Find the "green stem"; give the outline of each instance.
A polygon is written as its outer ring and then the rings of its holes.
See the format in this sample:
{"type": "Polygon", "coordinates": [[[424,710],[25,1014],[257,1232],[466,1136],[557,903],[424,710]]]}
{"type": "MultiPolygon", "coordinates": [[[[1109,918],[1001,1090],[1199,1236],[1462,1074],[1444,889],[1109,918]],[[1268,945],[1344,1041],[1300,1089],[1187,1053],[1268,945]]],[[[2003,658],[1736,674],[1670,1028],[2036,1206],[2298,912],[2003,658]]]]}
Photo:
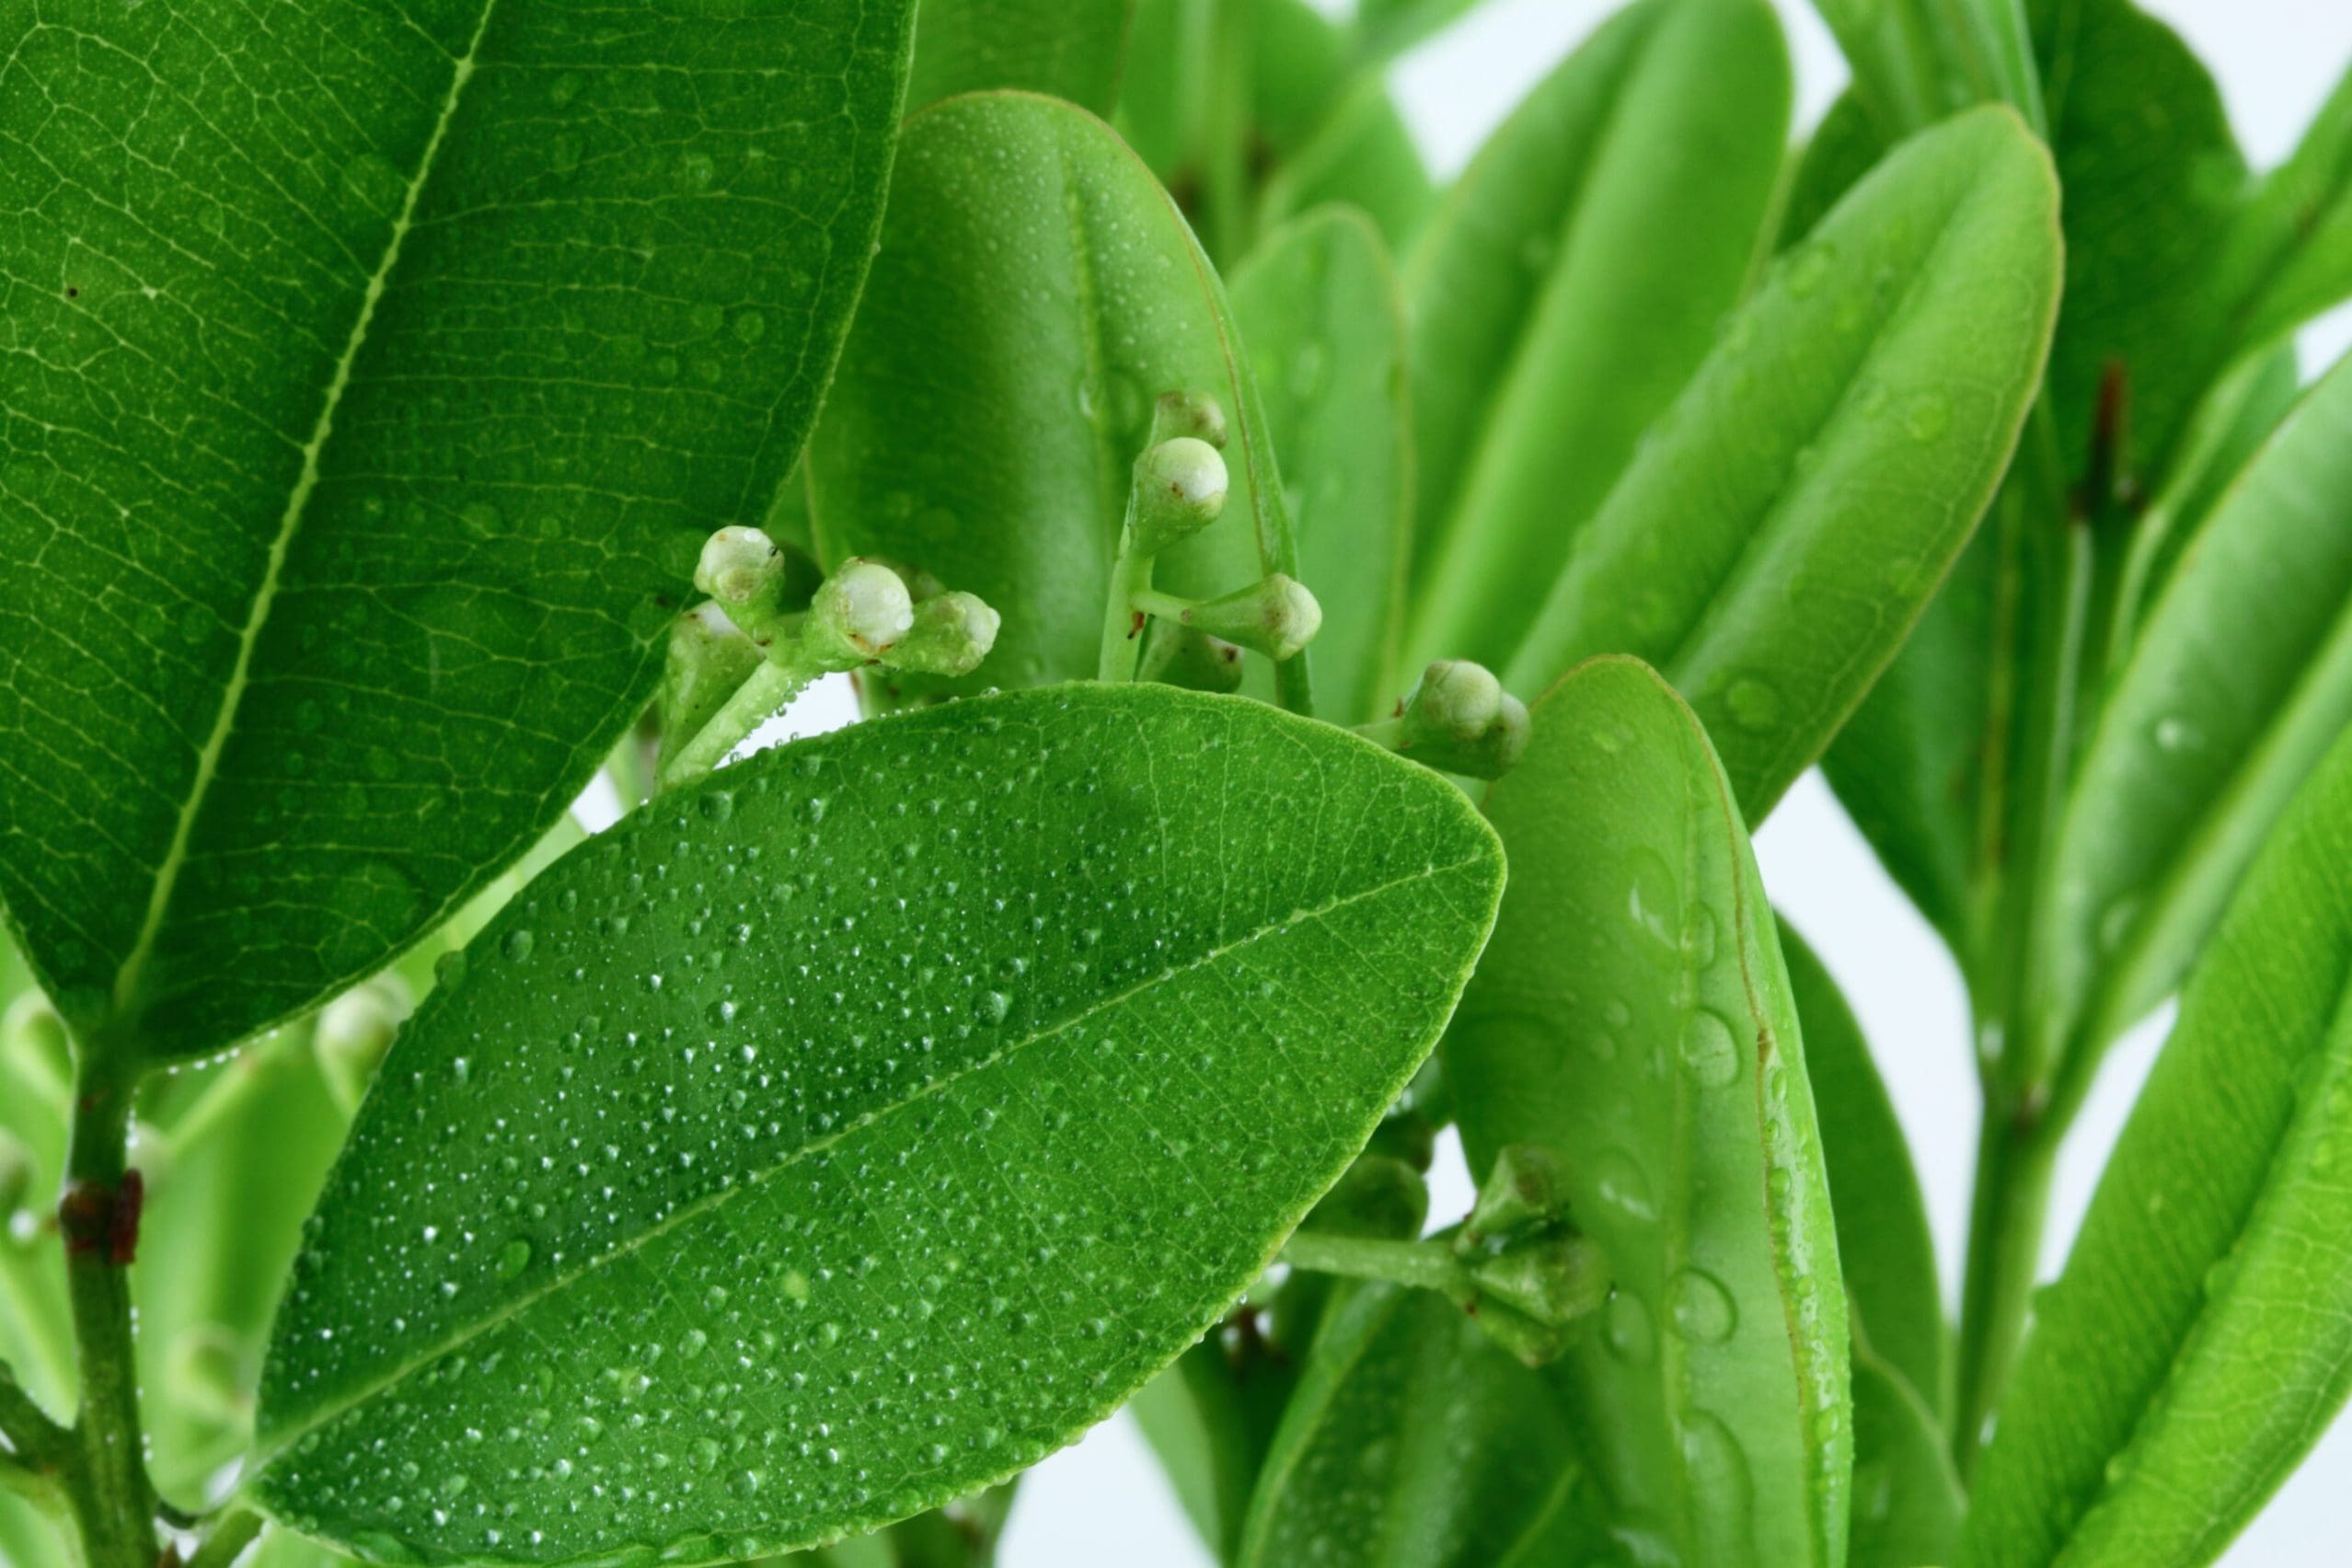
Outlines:
{"type": "Polygon", "coordinates": [[[185,1568],[228,1568],[258,1535],[263,1525],[263,1518],[256,1513],[238,1511],[221,1520],[185,1568]]]}
{"type": "Polygon", "coordinates": [[[29,1470],[47,1465],[70,1435],[56,1424],[21,1387],[8,1365],[0,1361],[0,1437],[6,1438],[11,1453],[0,1456],[0,1465],[15,1460],[20,1468],[29,1470]]]}
{"type": "Polygon", "coordinates": [[[1277,1260],[1296,1269],[1384,1282],[1435,1291],[1458,1302],[1469,1300],[1477,1291],[1470,1271],[1446,1244],[1438,1242],[1377,1239],[1301,1230],[1294,1234],[1283,1248],[1277,1260]]]}
{"type": "Polygon", "coordinates": [[[68,1287],[80,1360],[82,1403],[63,1471],[89,1568],[150,1568],[157,1557],[156,1493],[146,1472],[133,1354],[128,1263],[136,1240],[135,1174],[126,1168],[134,1077],[127,1052],[93,1048],[80,1060],[61,1222],[66,1244],[68,1287]]]}
{"type": "Polygon", "coordinates": [[[1106,601],[1096,679],[1107,683],[1124,684],[1134,682],[1144,641],[1136,600],[1150,591],[1153,559],[1132,550],[1134,505],[1131,499],[1128,511],[1129,522],[1123,524],[1120,545],[1106,601]]]}
{"type": "Polygon", "coordinates": [[[663,759],[659,774],[659,790],[667,791],[698,780],[717,767],[738,744],[815,679],[819,672],[771,660],[758,666],[712,718],[685,744],[663,759]]]}
{"type": "Polygon", "coordinates": [[[1989,1422],[1997,1410],[2022,1337],[2037,1277],[2040,1248],[2060,1127],[2030,1103],[2005,1104],[1988,1101],[1980,1138],[1963,1297],[1952,1446],[1954,1463],[1965,1482],[1972,1475],[1989,1422]]]}

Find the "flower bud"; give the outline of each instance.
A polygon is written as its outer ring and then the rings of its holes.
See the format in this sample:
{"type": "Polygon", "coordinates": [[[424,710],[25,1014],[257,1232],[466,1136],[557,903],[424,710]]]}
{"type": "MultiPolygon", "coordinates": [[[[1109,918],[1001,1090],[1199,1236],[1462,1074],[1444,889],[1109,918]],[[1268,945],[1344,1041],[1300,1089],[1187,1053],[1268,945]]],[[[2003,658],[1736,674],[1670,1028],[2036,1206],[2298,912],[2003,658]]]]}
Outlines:
{"type": "Polygon", "coordinates": [[[890,567],[856,557],[843,562],[815,594],[803,636],[803,649],[822,669],[851,670],[882,657],[904,640],[915,623],[913,601],[904,579],[890,567]]]}
{"type": "Polygon", "coordinates": [[[1472,1246],[1490,1238],[1505,1237],[1538,1224],[1562,1217],[1567,1202],[1566,1174],[1556,1157],[1541,1145],[1505,1145],[1497,1151],[1489,1176],[1481,1188],[1462,1239],[1472,1246]]]}
{"type": "Polygon", "coordinates": [[[1597,1309],[1607,1295],[1610,1278],[1606,1258],[1597,1241],[1560,1229],[1513,1243],[1472,1264],[1472,1276],[1483,1296],[1497,1300],[1516,1312],[1550,1327],[1564,1328],[1597,1309]]]}
{"type": "Polygon", "coordinates": [[[1284,662],[1300,651],[1319,630],[1322,614],[1312,594],[1294,579],[1277,572],[1246,588],[1214,600],[1193,603],[1154,592],[1136,595],[1136,606],[1284,662]]]}
{"type": "Polygon", "coordinates": [[[1149,639],[1138,666],[1136,679],[1189,689],[1228,694],[1239,690],[1242,681],[1241,650],[1237,646],[1187,627],[1162,623],[1149,639]]]}
{"type": "Polygon", "coordinates": [[[329,1003],[319,1015],[313,1034],[313,1047],[331,1092],[347,1113],[356,1111],[412,1004],[406,984],[389,973],[359,985],[329,1003]]]}
{"type": "Polygon", "coordinates": [[[1228,490],[1228,474],[1223,459],[1213,445],[1195,437],[1182,436],[1149,447],[1137,461],[1134,474],[1134,532],[1131,548],[1138,555],[1154,556],[1200,530],[1220,515],[1228,490]]]}
{"type": "Polygon", "coordinates": [[[716,530],[704,544],[693,579],[695,587],[729,609],[751,605],[771,591],[784,576],[785,563],[782,555],[766,533],[757,527],[732,526],[716,530]]]}
{"type": "Polygon", "coordinates": [[[1156,401],[1152,429],[1154,441],[1164,441],[1183,435],[1195,438],[1221,450],[1228,443],[1228,425],[1222,407],[1214,397],[1195,392],[1170,392],[1162,394],[1156,401]]]}
{"type": "Polygon", "coordinates": [[[884,557],[868,556],[861,559],[888,568],[898,574],[907,588],[911,599],[917,606],[946,593],[945,583],[933,573],[922,568],[884,557]]]}
{"type": "Polygon", "coordinates": [[[1395,719],[1365,729],[1396,750],[1439,770],[1490,779],[1503,776],[1523,756],[1529,736],[1529,717],[1524,703],[1503,690],[1492,673],[1471,662],[1441,660],[1431,663],[1395,719]]]}
{"type": "Polygon", "coordinates": [[[1419,1237],[1427,1215],[1429,1194],[1419,1172],[1402,1160],[1378,1154],[1366,1154],[1356,1159],[1312,1210],[1301,1228],[1331,1234],[1382,1239],[1412,1239],[1419,1237]]]}
{"type": "Polygon", "coordinates": [[[895,668],[936,675],[959,676],[972,673],[990,652],[1001,624],[997,612],[973,594],[952,590],[921,600],[915,607],[912,628],[886,661],[895,668]]]}

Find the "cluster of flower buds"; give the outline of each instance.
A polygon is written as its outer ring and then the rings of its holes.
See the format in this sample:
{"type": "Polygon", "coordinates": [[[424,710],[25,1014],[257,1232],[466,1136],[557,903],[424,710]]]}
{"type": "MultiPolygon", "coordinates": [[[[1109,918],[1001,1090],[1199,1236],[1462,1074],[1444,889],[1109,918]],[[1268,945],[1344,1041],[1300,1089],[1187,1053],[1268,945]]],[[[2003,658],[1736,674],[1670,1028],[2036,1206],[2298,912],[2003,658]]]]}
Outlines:
{"type": "Polygon", "coordinates": [[[1565,1181],[1556,1159],[1540,1147],[1519,1145],[1501,1148],[1467,1221],[1452,1242],[1477,1289],[1470,1308],[1483,1330],[1530,1366],[1541,1366],[1563,1353],[1574,1326],[1602,1305],[1610,1285],[1607,1260],[1597,1243],[1567,1226],[1565,1181]]]}
{"type": "Polygon", "coordinates": [[[1441,660],[1429,663],[1412,692],[1401,702],[1393,717],[1362,727],[1359,732],[1438,770],[1487,779],[1499,778],[1523,756],[1530,732],[1527,706],[1505,691],[1492,672],[1472,661],[1441,660]]]}
{"type": "MultiPolygon", "coordinates": [[[[757,527],[729,527],[715,532],[704,546],[694,582],[765,658],[813,674],[854,670],[876,663],[912,672],[951,676],[971,673],[992,648],[1000,620],[993,609],[970,593],[948,590],[930,573],[874,558],[849,558],[829,575],[819,575],[805,554],[778,546],[757,527]]],[[[697,636],[718,633],[706,622],[697,636]]]]}
{"type": "Polygon", "coordinates": [[[1150,443],[1135,464],[1127,517],[1123,532],[1106,634],[1105,678],[1113,678],[1124,668],[1141,679],[1216,691],[1232,691],[1240,685],[1240,651],[1254,651],[1278,662],[1296,657],[1320,627],[1321,612],[1312,594],[1296,580],[1278,572],[1226,595],[1197,602],[1152,588],[1151,565],[1160,554],[1197,534],[1222,515],[1230,478],[1221,452],[1227,429],[1224,413],[1214,399],[1199,394],[1173,393],[1163,396],[1156,406],[1150,443]],[[1151,621],[1159,621],[1138,659],[1131,646],[1151,621]]]}

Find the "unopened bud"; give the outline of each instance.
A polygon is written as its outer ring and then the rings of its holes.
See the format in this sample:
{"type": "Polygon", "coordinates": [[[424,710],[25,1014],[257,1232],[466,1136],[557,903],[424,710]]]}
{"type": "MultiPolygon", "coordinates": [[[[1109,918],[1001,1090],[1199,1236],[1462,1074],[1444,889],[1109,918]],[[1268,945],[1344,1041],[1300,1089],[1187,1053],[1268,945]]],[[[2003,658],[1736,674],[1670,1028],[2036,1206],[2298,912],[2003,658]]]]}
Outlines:
{"type": "Polygon", "coordinates": [[[997,612],[977,596],[967,592],[951,591],[920,600],[915,606],[912,627],[887,660],[895,668],[936,675],[959,676],[972,673],[990,652],[1001,624],[997,612]]]}
{"type": "Polygon", "coordinates": [[[1331,1234],[1380,1239],[1412,1239],[1419,1237],[1427,1215],[1428,1193],[1419,1172],[1402,1160],[1378,1154],[1365,1154],[1355,1160],[1312,1210],[1301,1228],[1331,1234]]]}
{"type": "Polygon", "coordinates": [[[1140,659],[1136,678],[1140,681],[1169,685],[1187,689],[1229,694],[1239,689],[1243,675],[1241,648],[1191,628],[1165,623],[1155,628],[1140,659]]]}
{"type": "Polygon", "coordinates": [[[1396,750],[1437,769],[1489,779],[1502,777],[1523,756],[1529,737],[1529,717],[1524,703],[1504,690],[1489,670],[1468,661],[1443,660],[1432,663],[1394,719],[1365,729],[1396,750]]]}
{"type": "Polygon", "coordinates": [[[1608,1294],[1609,1277],[1606,1256],[1592,1239],[1563,1230],[1554,1230],[1509,1244],[1498,1252],[1475,1262],[1470,1272],[1482,1294],[1546,1326],[1563,1329],[1598,1308],[1608,1294]]]}
{"type": "Polygon", "coordinates": [[[1462,1239],[1472,1245],[1491,1238],[1505,1237],[1532,1226],[1561,1217],[1567,1204],[1566,1174],[1556,1157],[1540,1145],[1506,1145],[1497,1151],[1490,1173],[1481,1188],[1462,1239]]]}
{"type": "Polygon", "coordinates": [[[1156,401],[1152,429],[1155,442],[1187,436],[1195,438],[1221,450],[1228,443],[1228,425],[1222,407],[1215,398],[1196,392],[1170,392],[1162,394],[1156,401]]]}
{"type": "Polygon", "coordinates": [[[46,1100],[62,1105],[70,1093],[73,1075],[70,1038],[63,1018],[39,990],[28,990],[14,999],[0,1019],[0,1052],[6,1052],[7,1072],[46,1100]]]}
{"type": "Polygon", "coordinates": [[[1221,514],[1228,490],[1228,475],[1225,462],[1214,446],[1199,438],[1183,436],[1151,446],[1139,457],[1135,469],[1134,552],[1145,556],[1156,555],[1202,529],[1221,514]]]}
{"type": "Polygon", "coordinates": [[[1248,587],[1214,600],[1193,603],[1152,591],[1136,596],[1136,607],[1265,654],[1280,663],[1300,652],[1320,628],[1322,614],[1312,594],[1292,578],[1277,572],[1248,587]]]}
{"type": "Polygon", "coordinates": [[[717,529],[704,545],[693,579],[696,588],[729,609],[755,603],[778,584],[786,571],[782,555],[766,533],[757,527],[732,526],[717,529]]]}
{"type": "Polygon", "coordinates": [[[1469,661],[1441,660],[1428,665],[1405,710],[1410,727],[1466,744],[1477,741],[1500,716],[1505,694],[1498,679],[1486,667],[1469,661]]]}
{"type": "Polygon", "coordinates": [[[815,594],[803,636],[803,650],[824,669],[853,669],[881,657],[900,643],[914,627],[914,602],[904,579],[889,566],[852,557],[833,572],[815,594]]]}
{"type": "Polygon", "coordinates": [[[359,985],[329,1003],[320,1014],[314,1030],[313,1046],[331,1092],[347,1113],[356,1111],[412,1004],[406,985],[395,975],[386,974],[359,985]]]}

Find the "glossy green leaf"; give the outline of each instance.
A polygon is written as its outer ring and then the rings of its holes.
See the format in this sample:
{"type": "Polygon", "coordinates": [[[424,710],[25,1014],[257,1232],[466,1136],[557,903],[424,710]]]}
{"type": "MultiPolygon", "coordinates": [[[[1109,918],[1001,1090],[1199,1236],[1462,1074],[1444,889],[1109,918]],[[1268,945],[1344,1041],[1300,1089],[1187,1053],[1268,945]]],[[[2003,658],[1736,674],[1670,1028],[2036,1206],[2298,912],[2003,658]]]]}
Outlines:
{"type": "Polygon", "coordinates": [[[2339,743],[2312,777],[2262,852],[2187,986],[2179,1021],[2116,1147],[2059,1281],[2036,1299],[2035,1322],[1977,1479],[1962,1563],[1970,1568],[2030,1568],[2063,1561],[2072,1568],[2188,1568],[2213,1561],[2324,1429],[2352,1385],[2352,890],[2342,871],[2352,857],[2352,743],[2339,743]]]}
{"type": "Polygon", "coordinates": [[[2237,882],[2299,786],[2352,715],[2352,541],[2340,523],[2352,496],[2352,366],[2324,378],[2305,398],[2196,535],[2148,617],[2093,731],[2067,802],[2053,874],[2054,909],[2038,1006],[2047,1029],[2072,1038],[2075,1071],[2086,1071],[2101,1046],[2174,988],[2211,929],[2237,882]]]}
{"type": "Polygon", "coordinates": [[[1237,1333],[1231,1345],[1222,1328],[1184,1351],[1176,1363],[1139,1389],[1128,1406],[1187,1517],[1218,1562],[1230,1562],[1264,1454],[1297,1378],[1297,1367],[1237,1333]]]}
{"type": "Polygon", "coordinates": [[[1146,441],[1155,398],[1172,389],[1212,394],[1229,416],[1231,488],[1221,520],[1161,559],[1158,586],[1201,598],[1243,586],[1269,568],[1297,572],[1295,560],[1261,559],[1261,536],[1288,540],[1288,523],[1258,399],[1220,285],[1168,196],[1112,132],[1081,110],[1042,98],[1003,93],[952,99],[908,121],[882,248],[807,463],[814,540],[827,563],[865,553],[909,561],[987,601],[1004,618],[993,653],[974,674],[956,682],[893,677],[884,697],[1044,684],[1094,674],[1113,559],[1134,462],[1146,441]]]}
{"type": "Polygon", "coordinates": [[[1568,1170],[1571,1221],[1604,1247],[1616,1287],[1600,1321],[1559,1363],[1620,1535],[1652,1540],[1655,1555],[1711,1568],[1830,1566],[1845,1561],[1851,1449],[1847,1313],[1820,1137],[1778,940],[1734,796],[1694,715],[1657,674],[1630,659],[1599,659],[1574,671],[1537,705],[1528,754],[1491,792],[1486,805],[1510,855],[1511,879],[1494,935],[1447,1038],[1445,1060],[1474,1173],[1505,1144],[1548,1147],[1568,1170]]]}
{"type": "Polygon", "coordinates": [[[1758,0],[1645,0],[1612,19],[1548,76],[1486,144],[1449,197],[1408,264],[1415,404],[1422,438],[1415,546],[1419,583],[1407,643],[1408,670],[1438,657],[1468,657],[1501,669],[1519,646],[1574,543],[1651,427],[1703,359],[1751,273],[1779,172],[1792,92],[1786,50],[1770,9],[1758,0]]]}
{"type": "Polygon", "coordinates": [[[1852,1372],[1855,1452],[1850,1568],[1924,1568],[1949,1561],[1966,1510],[1966,1498],[1946,1446],[1942,1421],[1899,1371],[1877,1357],[1858,1336],[1852,1372]]]}
{"type": "Polygon", "coordinates": [[[382,1556],[487,1553],[564,1562],[657,1548],[687,1563],[821,1543],[957,1497],[1024,1467],[1102,1417],[1219,1316],[1361,1146],[1429,1049],[1491,920],[1503,870],[1493,838],[1450,785],[1353,737],[1243,699],[1093,684],[940,706],[777,751],[651,805],[556,865],[489,926],[402,1035],[323,1197],[264,1371],[258,1500],[305,1531],[382,1556]]]}
{"type": "Polygon", "coordinates": [[[1832,737],[1895,652],[1968,537],[2002,474],[2040,379],[2058,291],[2057,195],[2046,153],[2011,112],[1987,108],[1960,116],[1894,150],[1765,281],[1574,544],[1567,566],[1506,677],[1513,690],[1532,694],[1584,656],[1628,651],[1654,663],[1696,703],[1747,813],[1759,818],[1832,737]]]}
{"type": "Polygon", "coordinates": [[[1349,1293],[1319,1332],[1257,1486],[1237,1562],[1243,1568],[1283,1568],[1300,1563],[1343,1563],[1367,1568],[1519,1568],[1592,1562],[1608,1551],[1568,1405],[1544,1375],[1524,1366],[1452,1303],[1433,1293],[1377,1285],[1349,1293]]]}
{"type": "Polygon", "coordinates": [[[0,627],[0,897],[50,990],[77,1024],[166,1055],[214,1049],[375,969],[521,853],[581,787],[649,694],[700,539],[763,510],[813,419],[879,223],[905,66],[912,0],[758,0],[721,18],[673,0],[617,29],[606,13],[542,0],[429,10],[274,6],[266,28],[241,11],[106,6],[72,24],[18,6],[0,28],[0,277],[5,277],[0,627]]]}
{"type": "Polygon", "coordinates": [[[1888,143],[1861,98],[1850,87],[1831,103],[1795,163],[1780,210],[1781,232],[1776,249],[1784,250],[1801,242],[1885,153],[1888,143]]]}
{"type": "Polygon", "coordinates": [[[2238,347],[2244,351],[2265,346],[2352,294],[2352,75],[2346,76],[2322,106],[2294,153],[2262,182],[2234,233],[2220,266],[2238,308],[2238,347]]]}
{"type": "Polygon", "coordinates": [[[1853,73],[1852,98],[1862,106],[1883,136],[1896,139],[1935,121],[1947,107],[1941,35],[1931,0],[1815,0],[1815,7],[1832,33],[1853,73]]]}
{"type": "Polygon", "coordinates": [[[1368,221],[1345,209],[1325,209],[1269,236],[1233,278],[1232,302],[1263,402],[1267,432],[1281,455],[1302,579],[1320,601],[1324,621],[1313,645],[1321,711],[1338,722],[1366,721],[1403,695],[1396,665],[1408,553],[1413,442],[1406,381],[1404,320],[1401,296],[1385,250],[1368,221]]]}
{"type": "Polygon", "coordinates": [[[1065,98],[1101,115],[1109,114],[1117,99],[1135,0],[926,0],[920,9],[906,107],[909,112],[961,93],[1002,88],[1026,89],[1065,98]]]}
{"type": "Polygon", "coordinates": [[[1936,1411],[1949,1404],[1948,1335],[1922,1193],[1909,1147],[1862,1031],[1835,980],[1798,934],[1783,922],[1780,931],[1791,992],[1799,1016],[1825,1161],[1835,1208],[1841,1273],[1869,1347],[1936,1411]]]}

